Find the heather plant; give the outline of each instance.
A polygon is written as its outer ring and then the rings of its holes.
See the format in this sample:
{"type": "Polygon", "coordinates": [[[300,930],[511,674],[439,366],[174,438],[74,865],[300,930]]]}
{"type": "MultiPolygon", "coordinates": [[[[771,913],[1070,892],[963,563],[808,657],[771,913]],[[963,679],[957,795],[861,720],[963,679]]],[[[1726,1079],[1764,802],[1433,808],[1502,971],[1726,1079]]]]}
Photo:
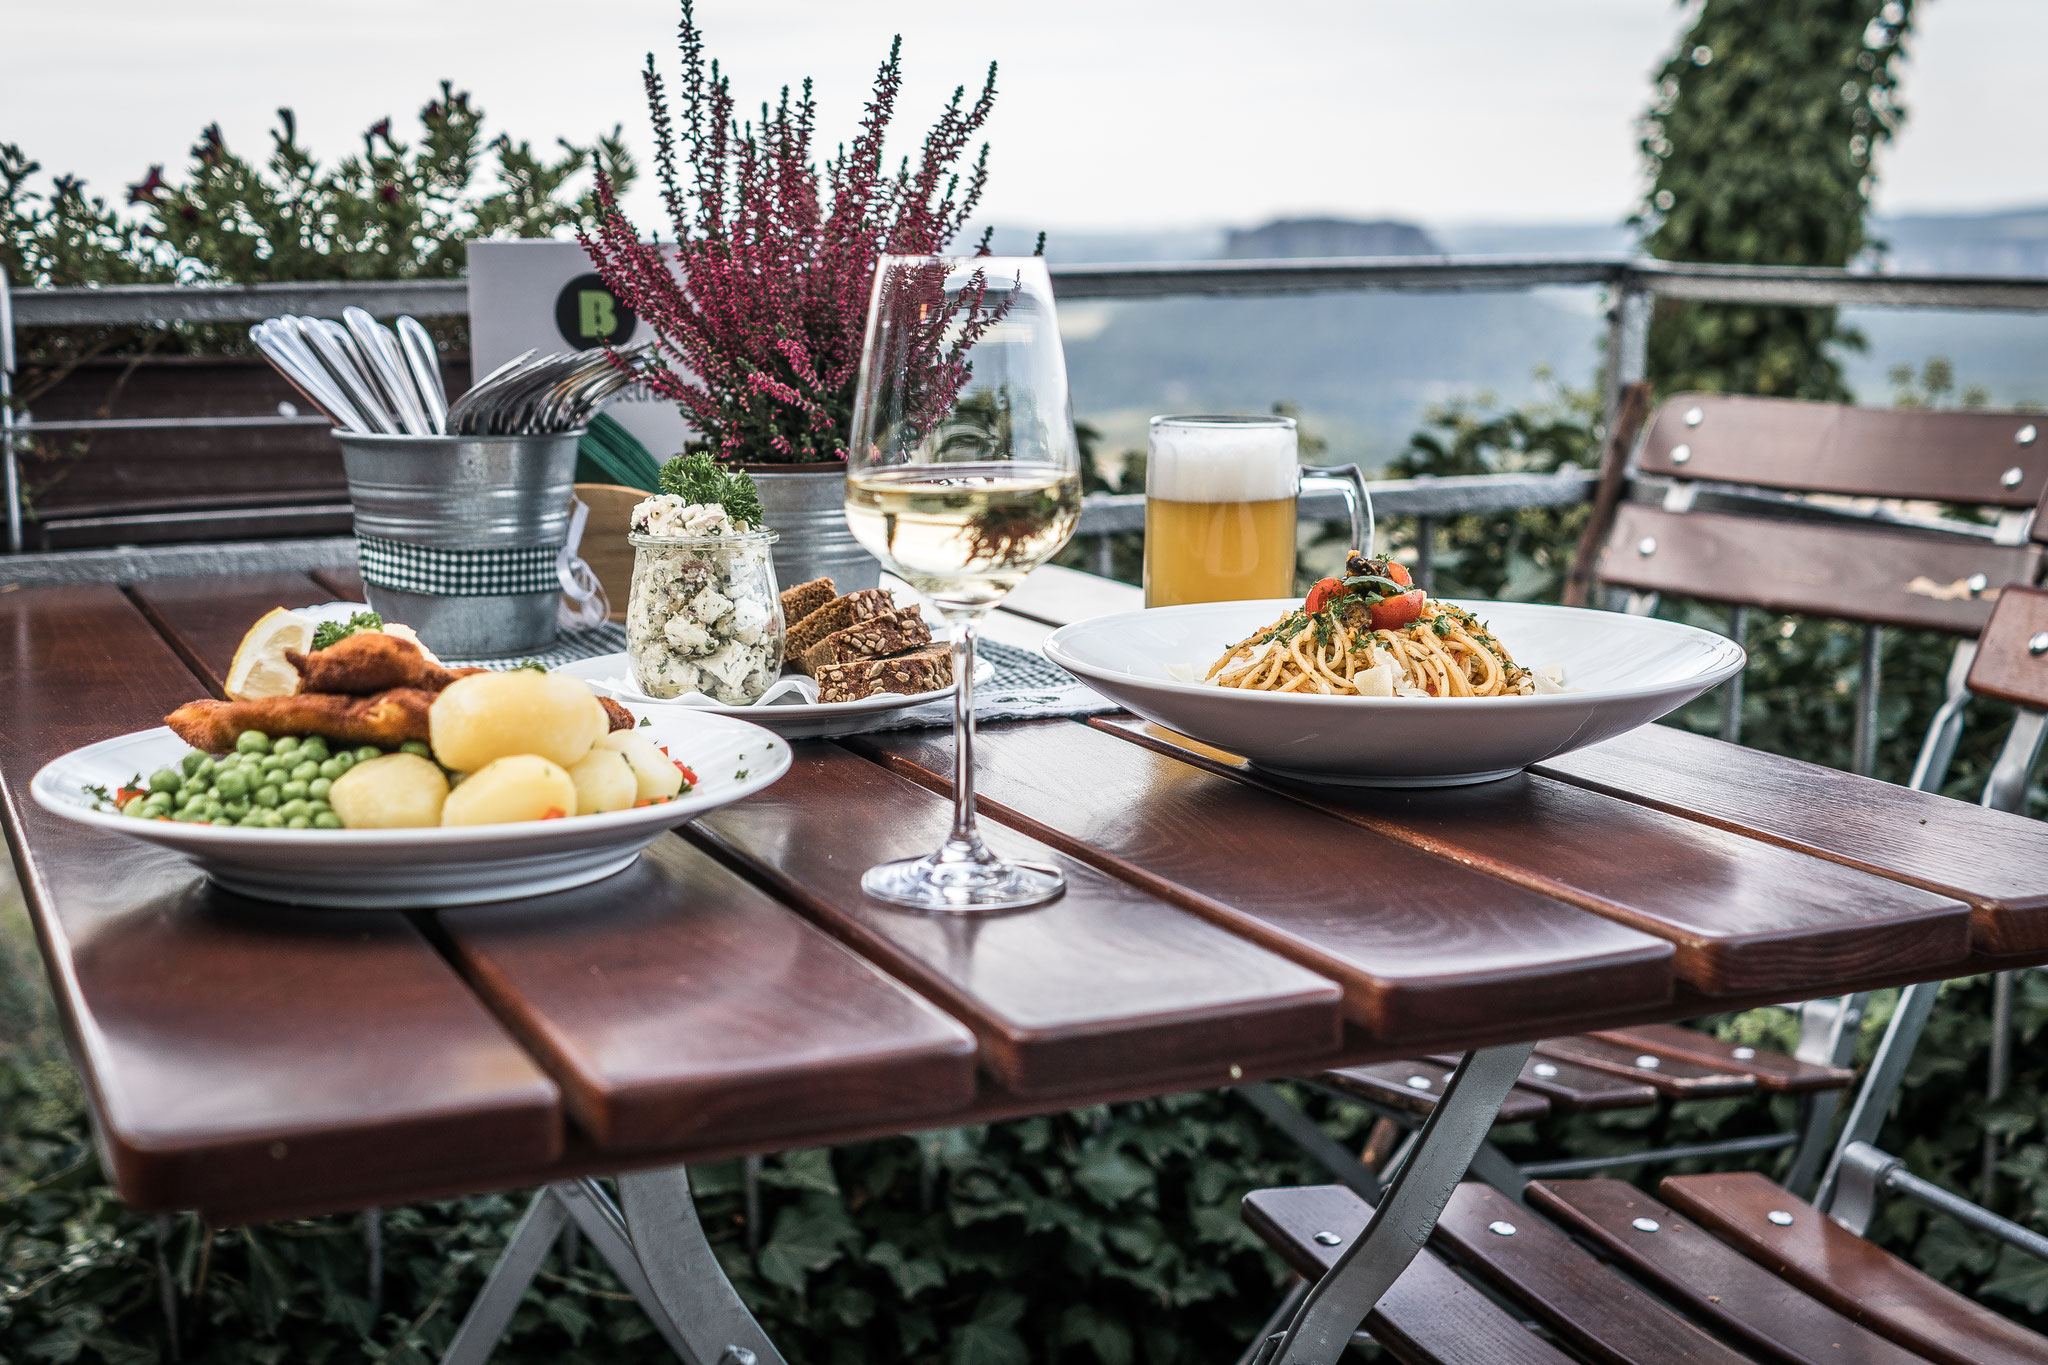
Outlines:
{"type": "MultiPolygon", "coordinates": [[[[718,459],[739,463],[796,464],[844,459],[871,286],[881,254],[935,254],[960,235],[985,190],[988,144],[963,168],[960,160],[993,109],[995,63],[971,105],[961,85],[926,135],[917,155],[888,170],[883,151],[901,83],[900,36],[880,67],[856,137],[819,166],[814,156],[816,109],[810,80],[760,111],[758,122],[738,123],[729,78],[707,59],[689,0],[683,0],[681,31],[681,124],[672,116],[666,82],[649,55],[643,77],[655,138],[655,168],[674,242],[643,239],[617,205],[617,187],[600,175],[597,224],[580,238],[604,281],[656,332],[656,349],[638,366],[652,389],[676,401],[718,459]]],[[[985,233],[975,253],[989,252],[985,233]]]]}

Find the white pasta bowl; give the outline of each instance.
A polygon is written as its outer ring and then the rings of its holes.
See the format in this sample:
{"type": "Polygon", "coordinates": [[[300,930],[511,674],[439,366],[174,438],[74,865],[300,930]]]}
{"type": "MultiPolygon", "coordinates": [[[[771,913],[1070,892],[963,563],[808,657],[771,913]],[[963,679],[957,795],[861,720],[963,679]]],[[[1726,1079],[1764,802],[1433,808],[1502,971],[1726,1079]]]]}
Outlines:
{"type": "Polygon", "coordinates": [[[670,802],[607,813],[508,824],[380,830],[314,830],[250,829],[146,820],[97,809],[86,787],[116,789],[135,775],[176,764],[190,749],[165,726],[120,736],[73,751],[46,764],[32,779],[33,798],[45,809],[63,817],[176,850],[227,890],[265,900],[318,907],[419,908],[524,898],[584,885],[625,870],[662,833],[706,812],[761,790],[781,777],[792,763],[788,742],[763,728],[727,717],[672,709],[651,715],[641,732],[696,772],[694,789],[670,802]]]}
{"type": "Polygon", "coordinates": [[[1301,604],[1295,598],[1166,607],[1099,617],[1060,628],[1043,645],[1046,656],[1134,713],[1281,776],[1315,782],[1388,787],[1448,786],[1499,780],[1547,758],[1600,742],[1658,719],[1739,672],[1747,659],[1739,644],[1707,631],[1658,619],[1540,604],[1456,600],[1486,623],[1518,665],[1561,669],[1565,691],[1557,694],[1490,698],[1339,697],[1244,691],[1199,681],[1227,648],[1301,604]]]}

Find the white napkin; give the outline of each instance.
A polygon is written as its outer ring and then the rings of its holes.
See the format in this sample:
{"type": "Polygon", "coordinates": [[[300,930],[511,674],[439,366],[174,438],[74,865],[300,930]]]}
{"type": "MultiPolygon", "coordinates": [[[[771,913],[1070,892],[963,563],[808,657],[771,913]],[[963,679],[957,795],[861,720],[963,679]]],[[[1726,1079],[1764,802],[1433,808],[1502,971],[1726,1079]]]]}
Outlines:
{"type": "MultiPolygon", "coordinates": [[[[611,676],[594,680],[594,685],[610,693],[620,702],[667,705],[700,706],[727,705],[710,696],[695,690],[672,697],[658,698],[642,692],[630,677],[611,676]]],[[[819,700],[817,684],[808,676],[792,675],[780,679],[750,706],[817,704],[819,700]]]]}

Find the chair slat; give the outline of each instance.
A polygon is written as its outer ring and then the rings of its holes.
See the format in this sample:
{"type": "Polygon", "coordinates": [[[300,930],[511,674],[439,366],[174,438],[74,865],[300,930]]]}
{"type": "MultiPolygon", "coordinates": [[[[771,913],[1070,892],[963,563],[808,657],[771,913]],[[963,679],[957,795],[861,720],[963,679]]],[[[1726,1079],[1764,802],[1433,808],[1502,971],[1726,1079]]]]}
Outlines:
{"type": "Polygon", "coordinates": [[[1680,1025],[1661,1024],[1592,1033],[1591,1037],[1642,1053],[1683,1061],[1750,1076],[1759,1089],[1780,1093],[1803,1093],[1848,1087],[1856,1078],[1853,1070],[1807,1063],[1767,1048],[1744,1047],[1680,1025]]]}
{"type": "Polygon", "coordinates": [[[2032,506],[2048,486],[2048,440],[2041,439],[2038,414],[1944,410],[1878,409],[1780,399],[1684,393],[1665,401],[1653,419],[1638,464],[1643,473],[1785,490],[1946,502],[2019,509],[2032,506]],[[2020,435],[2031,426],[2036,438],[2022,445],[2020,435]]]}
{"type": "MultiPolygon", "coordinates": [[[[1387,1292],[1363,1324],[1376,1339],[1406,1365],[1570,1365],[1568,1357],[1536,1336],[1425,1249],[1387,1292]]],[[[1372,1210],[1356,1194],[1341,1185],[1256,1190],[1246,1195],[1241,1209],[1246,1225],[1307,1280],[1319,1280],[1368,1223],[1372,1210]]]]}
{"type": "Polygon", "coordinates": [[[1536,1044],[1536,1056],[1571,1062],[1650,1085],[1662,1094],[1675,1099],[1717,1098],[1748,1093],[1756,1087],[1749,1075],[1677,1058],[1669,1058],[1591,1035],[1547,1039],[1536,1044]]]}
{"type": "Polygon", "coordinates": [[[2037,710],[2048,709],[2048,651],[2036,652],[2029,645],[2034,638],[2048,632],[2048,590],[2014,584],[2004,590],[1979,643],[1978,652],[1967,681],[1972,692],[2037,710]]]}
{"type": "MultiPolygon", "coordinates": [[[[1517,1082],[1517,1089],[1530,1091],[1545,1098],[1556,1113],[1603,1111],[1654,1106],[1658,1101],[1658,1092],[1651,1086],[1599,1070],[1556,1059],[1532,1056],[1525,1064],[1517,1082]]],[[[1459,1058],[1444,1053],[1430,1058],[1441,1065],[1455,1066],[1459,1058]]]]}
{"type": "Polygon", "coordinates": [[[1570,1344],[1592,1358],[1615,1365],[1743,1365],[1748,1359],[1631,1285],[1526,1208],[1486,1185],[1471,1182],[1460,1185],[1443,1211],[1433,1241],[1570,1344]]]}
{"type": "Polygon", "coordinates": [[[1605,585],[1886,625],[1975,636],[1988,620],[1997,589],[2008,583],[2034,581],[2043,555],[2037,546],[2000,546],[1977,538],[1937,536],[1903,529],[1745,517],[1716,512],[1670,513],[1654,507],[1631,504],[1620,509],[1596,573],[1605,585]],[[1981,576],[1984,588],[1974,593],[1970,585],[1981,576]]]}
{"type": "Polygon", "coordinates": [[[1952,1291],[1910,1265],[1842,1227],[1756,1172],[1667,1177],[1659,1186],[1664,1201],[1746,1255],[1849,1318],[1931,1360],[1948,1365],[2039,1365],[2048,1358],[2048,1340],[1952,1291]],[[1789,1221],[1773,1220],[1772,1214],[1789,1215],[1789,1221]]]}
{"type": "MultiPolygon", "coordinates": [[[[1418,1060],[1369,1065],[1323,1073],[1318,1079],[1330,1087],[1390,1110],[1415,1115],[1430,1114],[1447,1086],[1452,1068],[1429,1061],[1418,1060]]],[[[1500,1107],[1495,1123],[1534,1121],[1547,1116],[1552,1106],[1544,1096],[1517,1087],[1511,1090],[1500,1107]]]]}
{"type": "Polygon", "coordinates": [[[1525,1190],[1528,1203],[1619,1262],[1630,1273],[1694,1315],[1775,1359],[1843,1365],[1915,1365],[1919,1357],[1840,1315],[1625,1182],[1615,1180],[1535,1181],[1525,1190]]]}

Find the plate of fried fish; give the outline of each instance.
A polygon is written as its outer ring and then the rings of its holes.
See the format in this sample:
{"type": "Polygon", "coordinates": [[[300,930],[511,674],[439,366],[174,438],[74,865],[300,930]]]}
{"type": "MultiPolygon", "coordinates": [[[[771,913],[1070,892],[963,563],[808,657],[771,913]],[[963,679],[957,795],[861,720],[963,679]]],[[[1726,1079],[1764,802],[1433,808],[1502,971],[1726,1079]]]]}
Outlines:
{"type": "Polygon", "coordinates": [[[324,622],[279,609],[253,625],[228,673],[227,699],[198,699],[171,711],[161,727],[110,738],[64,755],[38,771],[30,787],[37,804],[62,817],[174,849],[230,890],[266,900],[316,906],[426,907],[518,898],[579,886],[622,871],[663,831],[770,785],[791,765],[787,741],[745,721],[673,707],[640,716],[574,678],[534,667],[447,668],[407,632],[363,613],[346,622],[324,622]]]}

